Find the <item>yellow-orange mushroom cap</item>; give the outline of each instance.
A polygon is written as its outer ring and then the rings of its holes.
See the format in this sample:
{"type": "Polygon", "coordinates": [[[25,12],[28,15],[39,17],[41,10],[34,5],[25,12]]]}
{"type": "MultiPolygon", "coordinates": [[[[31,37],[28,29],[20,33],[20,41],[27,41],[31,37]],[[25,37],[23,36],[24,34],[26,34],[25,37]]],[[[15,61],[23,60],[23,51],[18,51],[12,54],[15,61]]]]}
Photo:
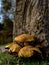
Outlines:
{"type": "Polygon", "coordinates": [[[27,34],[22,34],[14,38],[14,41],[19,42],[30,42],[35,40],[35,37],[33,35],[27,34]]]}
{"type": "Polygon", "coordinates": [[[41,54],[41,51],[37,48],[30,46],[26,46],[22,48],[21,48],[18,54],[18,57],[27,57],[25,58],[33,56],[35,52],[35,51],[41,54]]]}
{"type": "Polygon", "coordinates": [[[7,47],[10,49],[7,51],[12,52],[17,52],[18,53],[21,48],[21,46],[15,43],[13,43],[6,46],[7,47]]]}
{"type": "Polygon", "coordinates": [[[5,49],[9,49],[12,45],[14,43],[10,43],[6,45],[5,48],[5,49]]]}
{"type": "Polygon", "coordinates": [[[17,52],[18,53],[21,48],[21,46],[15,43],[10,47],[9,52],[17,52]]]}

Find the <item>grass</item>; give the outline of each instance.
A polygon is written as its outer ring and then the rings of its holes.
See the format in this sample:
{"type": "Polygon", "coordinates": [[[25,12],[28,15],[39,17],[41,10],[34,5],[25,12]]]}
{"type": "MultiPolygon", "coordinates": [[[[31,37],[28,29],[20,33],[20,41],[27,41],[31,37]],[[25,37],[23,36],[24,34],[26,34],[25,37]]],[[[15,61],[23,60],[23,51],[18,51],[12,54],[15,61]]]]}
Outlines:
{"type": "Polygon", "coordinates": [[[9,54],[7,53],[9,52],[3,52],[5,53],[1,53],[0,56],[0,65],[11,65],[16,64],[15,60],[17,59],[9,54]]]}
{"type": "Polygon", "coordinates": [[[44,60],[40,61],[35,60],[37,61],[33,60],[32,61],[28,59],[24,60],[26,59],[19,59],[19,60],[18,62],[18,57],[15,57],[9,54],[7,53],[9,52],[3,52],[5,53],[1,53],[0,56],[0,65],[17,65],[19,62],[19,65],[49,65],[49,61],[45,60],[44,62],[44,60]]]}

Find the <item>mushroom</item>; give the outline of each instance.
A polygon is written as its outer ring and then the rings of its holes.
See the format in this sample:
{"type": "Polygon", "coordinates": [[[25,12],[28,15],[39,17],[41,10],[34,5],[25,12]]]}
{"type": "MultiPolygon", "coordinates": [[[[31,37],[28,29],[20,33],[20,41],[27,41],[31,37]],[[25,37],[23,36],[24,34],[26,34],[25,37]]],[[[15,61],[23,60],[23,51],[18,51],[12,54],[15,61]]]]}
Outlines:
{"type": "Polygon", "coordinates": [[[6,46],[6,48],[10,49],[7,51],[14,53],[12,52],[17,52],[18,53],[21,48],[21,46],[15,43],[13,43],[6,46]]]}
{"type": "Polygon", "coordinates": [[[10,43],[4,47],[6,48],[4,49],[9,49],[12,45],[14,43],[10,43]]]}
{"type": "Polygon", "coordinates": [[[14,42],[15,41],[20,44],[22,43],[26,43],[25,44],[29,42],[31,42],[35,40],[35,37],[33,35],[27,34],[22,34],[14,38],[14,42]]]}
{"type": "Polygon", "coordinates": [[[19,54],[18,52],[18,57],[25,57],[25,58],[33,56],[35,53],[35,51],[39,53],[40,54],[42,54],[39,48],[31,46],[27,45],[29,46],[26,46],[20,49],[19,54]]]}

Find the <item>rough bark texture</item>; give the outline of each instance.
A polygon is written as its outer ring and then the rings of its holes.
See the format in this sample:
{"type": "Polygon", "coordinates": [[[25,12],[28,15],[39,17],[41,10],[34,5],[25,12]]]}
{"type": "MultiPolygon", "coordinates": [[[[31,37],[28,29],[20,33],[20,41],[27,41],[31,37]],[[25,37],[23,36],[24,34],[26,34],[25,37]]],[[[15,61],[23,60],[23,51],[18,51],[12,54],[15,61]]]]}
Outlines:
{"type": "Polygon", "coordinates": [[[40,42],[42,42],[41,44],[42,44],[43,46],[47,47],[49,44],[48,43],[49,43],[49,19],[48,18],[49,18],[49,0],[16,0],[15,22],[14,22],[14,38],[16,35],[22,34],[22,33],[29,33],[29,34],[35,35],[40,40],[40,42]],[[43,41],[43,42],[42,41],[43,41]]]}

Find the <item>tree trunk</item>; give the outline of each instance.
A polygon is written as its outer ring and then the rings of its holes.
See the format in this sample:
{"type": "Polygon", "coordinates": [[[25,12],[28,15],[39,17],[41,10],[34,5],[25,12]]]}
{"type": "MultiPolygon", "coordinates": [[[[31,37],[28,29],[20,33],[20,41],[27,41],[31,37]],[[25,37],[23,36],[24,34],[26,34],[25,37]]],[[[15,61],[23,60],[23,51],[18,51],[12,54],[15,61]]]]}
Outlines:
{"type": "Polygon", "coordinates": [[[15,16],[14,29],[14,37],[20,34],[24,33],[28,33],[36,36],[40,41],[43,46],[47,47],[49,42],[49,23],[48,20],[49,22],[48,16],[49,18],[49,11],[48,13],[49,9],[49,7],[48,9],[49,5],[48,2],[49,4],[49,0],[16,0],[16,5],[15,16]]]}

